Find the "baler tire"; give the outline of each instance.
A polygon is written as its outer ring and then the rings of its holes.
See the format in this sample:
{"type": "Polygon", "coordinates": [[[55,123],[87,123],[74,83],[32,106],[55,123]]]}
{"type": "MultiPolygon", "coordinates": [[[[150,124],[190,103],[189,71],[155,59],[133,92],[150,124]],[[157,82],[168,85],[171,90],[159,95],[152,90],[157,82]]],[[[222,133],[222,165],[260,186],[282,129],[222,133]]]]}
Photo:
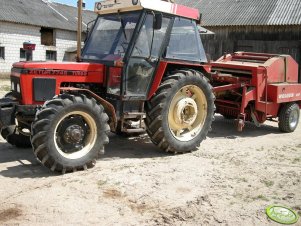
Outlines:
{"type": "Polygon", "coordinates": [[[294,132],[298,125],[299,121],[300,114],[300,110],[299,105],[294,102],[292,102],[286,104],[281,107],[278,119],[279,119],[279,124],[278,122],[279,130],[282,132],[289,133],[294,132]]]}
{"type": "Polygon", "coordinates": [[[10,127],[2,128],[1,132],[1,136],[10,144],[17,147],[18,148],[30,148],[31,146],[30,137],[19,133],[16,133],[16,129],[15,126],[8,126],[10,127]]]}
{"type": "MultiPolygon", "coordinates": [[[[146,104],[146,117],[145,122],[146,126],[146,130],[152,142],[164,151],[174,153],[184,153],[197,150],[200,144],[206,137],[211,128],[212,121],[214,120],[214,115],[215,107],[214,103],[215,97],[212,91],[212,87],[206,77],[200,72],[192,70],[178,70],[167,77],[159,87],[155,94],[146,104]],[[179,129],[174,129],[174,126],[184,125],[186,124],[176,124],[172,115],[176,107],[180,108],[180,103],[183,99],[190,101],[189,98],[194,99],[198,108],[193,108],[191,109],[199,109],[201,105],[205,110],[202,112],[197,110],[197,118],[194,118],[191,123],[189,128],[184,126],[179,129]],[[185,95],[189,95],[186,98],[185,95]]],[[[187,102],[186,101],[182,113],[186,115],[187,102]]]]}
{"type": "Polygon", "coordinates": [[[102,105],[98,104],[94,98],[89,98],[84,95],[61,94],[55,97],[51,100],[44,103],[42,109],[37,112],[35,120],[32,125],[32,135],[31,140],[34,153],[38,160],[45,166],[53,171],[64,173],[81,170],[85,170],[94,166],[100,154],[104,154],[104,145],[109,143],[108,133],[110,130],[108,123],[108,117],[102,105]]]}

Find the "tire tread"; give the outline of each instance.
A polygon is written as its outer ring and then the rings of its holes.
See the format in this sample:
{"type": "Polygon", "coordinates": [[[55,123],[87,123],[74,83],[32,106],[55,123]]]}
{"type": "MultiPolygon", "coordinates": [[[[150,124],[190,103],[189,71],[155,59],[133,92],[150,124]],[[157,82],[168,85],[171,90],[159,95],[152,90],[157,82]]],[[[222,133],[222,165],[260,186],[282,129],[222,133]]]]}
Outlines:
{"type": "MultiPolygon", "coordinates": [[[[147,102],[146,107],[146,111],[147,115],[145,121],[146,127],[146,131],[150,137],[151,141],[162,149],[167,152],[178,153],[183,153],[189,151],[178,150],[172,145],[168,142],[164,134],[164,130],[162,124],[162,120],[163,118],[162,113],[164,108],[167,103],[166,102],[172,88],[178,83],[182,80],[189,76],[199,76],[206,81],[206,83],[210,90],[212,90],[212,86],[209,84],[209,80],[199,72],[194,70],[186,69],[188,70],[178,70],[172,73],[168,77],[164,79],[162,83],[159,87],[155,94],[150,101],[147,102]]],[[[215,97],[212,91],[209,97],[209,101],[214,101],[215,97]]],[[[205,139],[205,138],[209,130],[202,134],[201,140],[205,139]]],[[[196,150],[198,146],[196,144],[191,151],[196,150]]],[[[213,113],[215,110],[215,106],[213,102],[213,113]]],[[[208,128],[211,128],[211,121],[208,128]]],[[[213,115],[211,120],[215,119],[213,115]]]]}

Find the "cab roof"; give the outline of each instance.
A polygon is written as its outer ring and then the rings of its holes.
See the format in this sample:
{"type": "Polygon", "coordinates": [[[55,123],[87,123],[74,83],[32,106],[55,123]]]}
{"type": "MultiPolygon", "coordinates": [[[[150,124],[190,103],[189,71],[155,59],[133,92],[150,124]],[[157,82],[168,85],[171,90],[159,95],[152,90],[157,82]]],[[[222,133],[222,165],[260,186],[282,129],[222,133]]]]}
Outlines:
{"type": "Polygon", "coordinates": [[[160,0],[103,0],[105,1],[95,2],[95,12],[98,14],[107,14],[120,12],[135,11],[139,10],[146,9],[157,11],[170,14],[179,16],[195,20],[200,20],[200,15],[198,9],[196,9],[181,5],[160,0]]]}

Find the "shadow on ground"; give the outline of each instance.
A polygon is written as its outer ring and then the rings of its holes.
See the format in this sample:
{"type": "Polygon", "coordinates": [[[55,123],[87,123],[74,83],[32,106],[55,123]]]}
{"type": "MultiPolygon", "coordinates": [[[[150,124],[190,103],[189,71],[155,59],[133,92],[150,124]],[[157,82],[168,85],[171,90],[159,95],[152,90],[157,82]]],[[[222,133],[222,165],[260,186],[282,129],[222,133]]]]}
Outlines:
{"type": "Polygon", "coordinates": [[[135,136],[121,136],[113,135],[113,133],[110,137],[110,142],[106,147],[106,151],[102,158],[102,159],[107,160],[107,159],[124,158],[155,158],[168,156],[171,155],[162,151],[156,146],[152,143],[147,134],[142,134],[135,136]]]}
{"type": "MultiPolygon", "coordinates": [[[[1,175],[5,177],[28,178],[44,177],[53,176],[49,171],[49,170],[42,166],[40,164],[35,158],[33,154],[31,149],[24,149],[16,148],[6,143],[0,143],[0,164],[4,163],[7,165],[5,169],[0,172],[0,176],[1,175]]],[[[5,167],[0,167],[3,168],[5,167]]]]}
{"type": "MultiPolygon", "coordinates": [[[[30,178],[56,176],[59,175],[52,172],[48,169],[42,166],[35,158],[31,149],[22,149],[16,148],[6,143],[0,143],[0,164],[4,162],[7,166],[6,169],[1,171],[0,174],[5,177],[30,178]]],[[[134,158],[162,158],[172,155],[162,151],[150,141],[149,137],[145,134],[130,137],[128,136],[118,136],[110,133],[110,143],[106,147],[105,154],[98,161],[109,161],[113,159],[134,158]]],[[[216,119],[213,123],[212,128],[213,130],[207,135],[211,138],[231,138],[235,139],[237,137],[255,137],[270,134],[276,134],[280,133],[275,122],[275,126],[266,125],[262,125],[262,127],[258,128],[252,123],[247,123],[243,131],[244,132],[238,132],[235,126],[234,120],[226,120],[221,116],[217,114],[216,119]]]]}
{"type": "Polygon", "coordinates": [[[212,125],[212,130],[208,135],[208,137],[213,138],[219,138],[226,137],[224,138],[239,137],[255,137],[262,136],[270,134],[279,134],[281,133],[278,128],[278,124],[275,122],[271,125],[264,124],[259,127],[256,127],[254,123],[248,122],[246,122],[245,127],[244,127],[242,132],[237,131],[236,123],[235,120],[226,119],[225,120],[223,116],[219,115],[215,115],[215,120],[212,125]]]}
{"type": "MultiPolygon", "coordinates": [[[[43,177],[56,176],[61,175],[52,172],[47,168],[41,165],[35,157],[31,149],[22,149],[14,147],[6,143],[0,143],[0,164],[7,164],[6,169],[0,171],[0,175],[5,177],[20,178],[38,178],[43,177]]],[[[160,151],[160,149],[153,145],[146,134],[141,135],[133,137],[124,137],[110,134],[110,144],[106,146],[104,155],[102,155],[99,161],[107,161],[115,159],[132,158],[161,158],[166,156],[170,156],[170,154],[160,151]]],[[[5,169],[5,166],[1,167],[5,169]]]]}

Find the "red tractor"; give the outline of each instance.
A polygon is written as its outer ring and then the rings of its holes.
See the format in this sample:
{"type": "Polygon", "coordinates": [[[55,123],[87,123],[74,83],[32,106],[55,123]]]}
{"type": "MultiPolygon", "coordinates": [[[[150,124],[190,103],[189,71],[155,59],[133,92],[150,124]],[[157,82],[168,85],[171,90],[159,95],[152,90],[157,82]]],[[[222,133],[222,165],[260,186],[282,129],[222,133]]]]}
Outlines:
{"type": "Polygon", "coordinates": [[[96,160],[104,151],[104,145],[109,143],[108,132],[127,133],[147,131],[153,143],[166,152],[181,153],[195,150],[206,136],[211,127],[215,109],[212,87],[209,82],[210,70],[197,27],[200,17],[198,10],[164,1],[154,0],[131,0],[117,1],[107,0],[95,4],[95,10],[99,15],[87,39],[81,55],[80,62],[74,63],[28,62],[20,62],[13,65],[11,76],[12,91],[0,101],[0,119],[1,135],[10,143],[19,147],[32,146],[35,155],[42,164],[53,171],[68,172],[85,169],[94,166],[96,160]]]}
{"type": "Polygon", "coordinates": [[[9,143],[21,147],[32,146],[36,157],[44,165],[54,171],[67,172],[85,169],[92,167],[108,142],[108,132],[123,133],[133,133],[146,131],[153,143],[165,151],[175,153],[183,153],[196,150],[211,128],[215,111],[229,118],[237,119],[238,130],[242,130],[245,121],[252,121],[258,126],[266,120],[278,119],[280,131],[291,132],[298,126],[301,103],[301,86],[298,82],[298,65],[290,56],[252,53],[237,53],[225,55],[215,62],[208,63],[200,37],[197,25],[200,19],[198,10],[169,2],[157,0],[107,0],[95,4],[95,10],[99,15],[91,31],[88,36],[80,57],[80,62],[74,63],[20,62],[13,65],[11,76],[12,91],[0,100],[0,122],[1,134],[9,143]]]}

